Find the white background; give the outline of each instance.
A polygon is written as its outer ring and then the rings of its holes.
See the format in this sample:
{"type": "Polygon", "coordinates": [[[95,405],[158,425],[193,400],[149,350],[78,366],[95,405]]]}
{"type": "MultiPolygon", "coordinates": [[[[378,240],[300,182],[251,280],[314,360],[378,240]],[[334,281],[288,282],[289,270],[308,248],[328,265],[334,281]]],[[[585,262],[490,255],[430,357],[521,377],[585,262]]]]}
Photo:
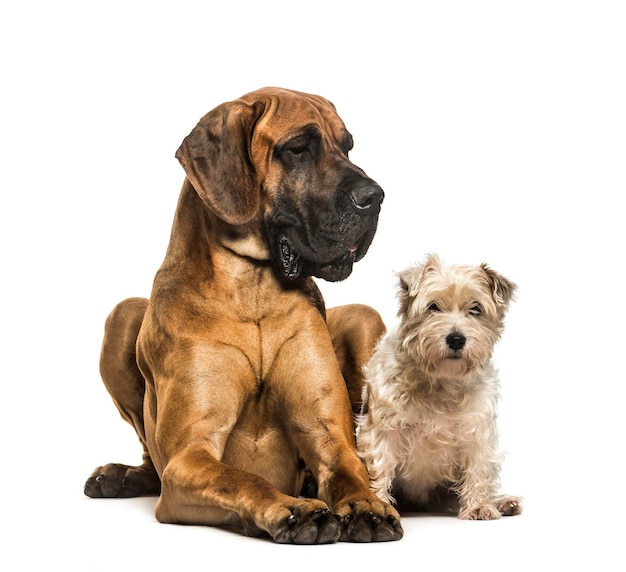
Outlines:
{"type": "Polygon", "coordinates": [[[134,565],[154,570],[203,570],[225,565],[258,569],[376,569],[407,565],[418,570],[565,569],[623,570],[622,468],[624,451],[624,191],[626,187],[626,23],[623,3],[602,1],[447,2],[366,1],[82,2],[5,2],[0,9],[0,174],[2,345],[1,484],[4,570],[130,570],[134,565]],[[508,452],[502,477],[504,492],[525,495],[525,515],[493,522],[465,522],[433,515],[406,517],[403,541],[378,545],[282,546],[216,529],[157,524],[151,499],[101,501],[83,498],[82,484],[95,466],[111,461],[137,463],[141,451],[131,429],[120,418],[98,377],[98,359],[104,318],[115,303],[128,296],[147,295],[165,250],[183,173],[173,153],[201,116],[220,103],[269,84],[321,94],[334,102],[356,141],[351,158],[386,190],[379,229],[369,253],[345,283],[320,284],[329,306],[358,300],[378,308],[389,326],[395,321],[395,272],[436,251],[449,262],[488,263],[520,286],[495,358],[502,376],[501,444],[508,452]]]}

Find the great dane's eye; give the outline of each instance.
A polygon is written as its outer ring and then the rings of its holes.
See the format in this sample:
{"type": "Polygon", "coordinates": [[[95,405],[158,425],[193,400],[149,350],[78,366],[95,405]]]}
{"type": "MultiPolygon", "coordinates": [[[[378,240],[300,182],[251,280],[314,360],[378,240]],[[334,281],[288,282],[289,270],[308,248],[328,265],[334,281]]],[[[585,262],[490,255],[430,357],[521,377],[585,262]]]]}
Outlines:
{"type": "Polygon", "coordinates": [[[299,156],[306,152],[308,148],[305,143],[304,145],[297,145],[288,147],[286,150],[290,153],[295,156],[299,156]]]}
{"type": "Polygon", "coordinates": [[[469,314],[474,316],[478,316],[482,315],[483,311],[483,309],[481,305],[477,303],[473,303],[469,309],[469,314]]]}
{"type": "Polygon", "coordinates": [[[295,156],[300,155],[308,150],[309,141],[309,137],[305,135],[301,135],[290,140],[283,144],[279,151],[283,154],[289,154],[295,156]]]}
{"type": "Polygon", "coordinates": [[[441,311],[440,308],[436,302],[432,302],[428,307],[428,310],[432,312],[439,312],[441,311]]]}
{"type": "Polygon", "coordinates": [[[319,137],[316,132],[309,130],[304,133],[289,140],[277,149],[279,157],[288,165],[294,166],[303,160],[314,157],[319,146],[319,137]]]}

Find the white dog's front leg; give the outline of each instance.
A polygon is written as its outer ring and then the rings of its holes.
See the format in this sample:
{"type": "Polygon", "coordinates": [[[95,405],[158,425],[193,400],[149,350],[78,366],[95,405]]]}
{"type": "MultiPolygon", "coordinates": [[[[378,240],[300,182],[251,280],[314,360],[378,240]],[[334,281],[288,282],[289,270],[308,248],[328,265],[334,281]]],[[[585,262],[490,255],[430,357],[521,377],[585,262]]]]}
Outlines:
{"type": "Polygon", "coordinates": [[[500,463],[492,459],[482,463],[476,462],[469,470],[465,470],[460,484],[455,488],[459,497],[459,518],[465,520],[493,520],[501,518],[501,514],[496,505],[498,478],[500,463]]]}
{"type": "Polygon", "coordinates": [[[389,503],[396,503],[391,493],[397,461],[391,437],[392,431],[379,432],[371,431],[367,427],[362,427],[359,432],[358,441],[358,452],[365,464],[369,475],[371,490],[382,500],[389,503]]]}

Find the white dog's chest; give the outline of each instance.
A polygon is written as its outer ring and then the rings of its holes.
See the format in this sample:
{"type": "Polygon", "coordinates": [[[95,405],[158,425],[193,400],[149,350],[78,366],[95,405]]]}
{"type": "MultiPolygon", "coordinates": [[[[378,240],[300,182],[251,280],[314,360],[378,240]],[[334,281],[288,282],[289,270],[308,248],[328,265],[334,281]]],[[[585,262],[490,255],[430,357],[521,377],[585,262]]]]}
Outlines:
{"type": "Polygon", "coordinates": [[[438,481],[447,476],[452,477],[459,460],[460,452],[463,447],[463,443],[458,431],[459,427],[433,432],[432,427],[419,426],[399,430],[401,446],[405,450],[400,452],[400,460],[398,473],[409,472],[422,474],[424,478],[429,477],[438,481]]]}
{"type": "Polygon", "coordinates": [[[444,481],[454,481],[458,476],[458,470],[466,444],[466,440],[463,435],[466,434],[466,428],[459,424],[448,424],[444,427],[433,427],[432,423],[423,423],[410,427],[406,427],[399,430],[395,440],[396,455],[398,460],[396,478],[407,478],[411,480],[417,480],[425,484],[430,483],[435,484],[444,481]]]}

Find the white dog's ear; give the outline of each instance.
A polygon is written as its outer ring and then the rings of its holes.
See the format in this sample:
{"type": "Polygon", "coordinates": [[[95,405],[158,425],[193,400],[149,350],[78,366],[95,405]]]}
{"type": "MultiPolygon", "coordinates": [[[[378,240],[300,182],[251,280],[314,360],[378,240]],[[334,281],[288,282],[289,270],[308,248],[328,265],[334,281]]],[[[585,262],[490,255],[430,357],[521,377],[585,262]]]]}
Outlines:
{"type": "Polygon", "coordinates": [[[415,297],[419,291],[420,285],[426,275],[432,272],[440,272],[442,264],[440,258],[434,254],[428,254],[423,262],[402,271],[397,274],[399,281],[400,291],[411,297],[415,297]]]}
{"type": "Polygon", "coordinates": [[[410,305],[410,301],[415,294],[411,294],[411,274],[414,269],[407,269],[397,273],[398,281],[398,290],[397,294],[399,305],[397,316],[405,315],[410,305]]]}
{"type": "Polygon", "coordinates": [[[408,268],[397,273],[398,281],[398,288],[397,297],[399,302],[399,306],[397,315],[400,317],[408,315],[412,302],[417,296],[419,291],[420,283],[423,272],[423,265],[408,268]]]}
{"type": "Polygon", "coordinates": [[[440,272],[442,267],[442,262],[438,255],[433,253],[429,253],[426,257],[424,262],[421,267],[421,274],[423,275],[427,273],[434,272],[440,272]]]}
{"type": "Polygon", "coordinates": [[[509,307],[510,302],[514,300],[514,296],[517,289],[517,285],[492,269],[486,264],[484,263],[480,265],[485,274],[495,302],[505,310],[509,307]]]}
{"type": "Polygon", "coordinates": [[[439,272],[442,264],[440,258],[434,254],[428,254],[423,262],[411,267],[397,273],[399,287],[398,292],[399,305],[398,316],[407,315],[411,302],[418,294],[423,281],[427,275],[433,272],[439,272]]]}

